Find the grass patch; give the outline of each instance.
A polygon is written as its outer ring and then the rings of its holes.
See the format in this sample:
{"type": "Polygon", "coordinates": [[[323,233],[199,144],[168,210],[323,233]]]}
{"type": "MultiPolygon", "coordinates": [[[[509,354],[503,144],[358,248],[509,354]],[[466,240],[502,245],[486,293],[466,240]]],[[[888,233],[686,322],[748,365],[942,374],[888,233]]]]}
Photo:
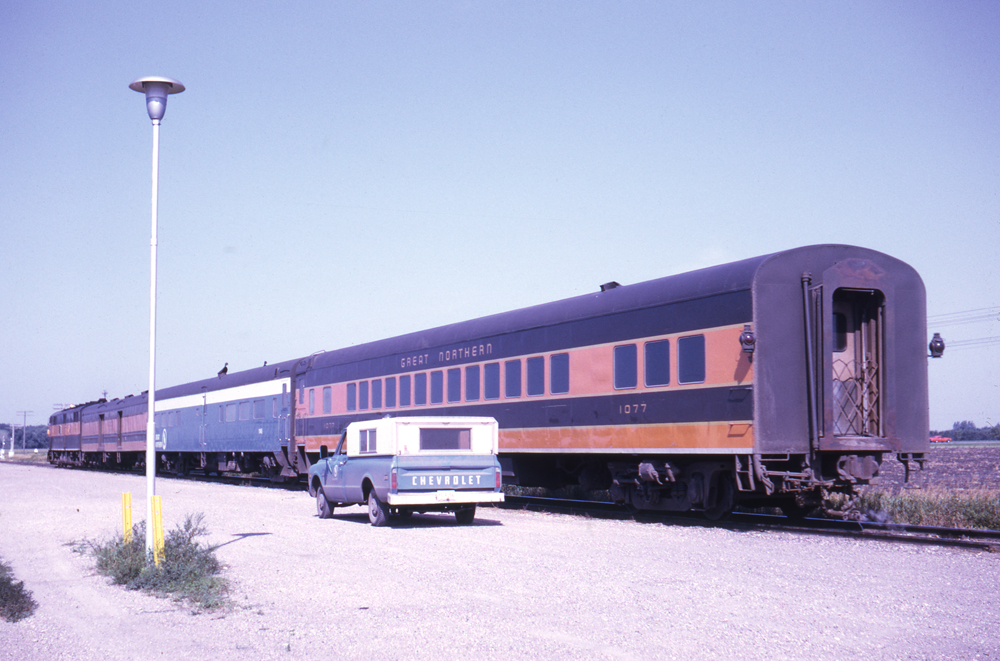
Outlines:
{"type": "Polygon", "coordinates": [[[165,536],[163,560],[158,568],[147,555],[145,545],[145,520],[133,526],[133,537],[127,544],[121,535],[105,543],[83,542],[77,548],[90,553],[96,558],[96,567],[99,572],[111,578],[112,582],[132,590],[141,590],[153,594],[169,596],[203,610],[215,610],[230,606],[228,580],[220,576],[222,566],[215,556],[215,548],[200,543],[197,539],[207,534],[203,523],[204,515],[200,513],[186,516],[185,521],[165,536]]]}
{"type": "Polygon", "coordinates": [[[878,490],[873,490],[861,494],[858,506],[863,515],[872,520],[887,520],[905,524],[977,529],[1000,530],[1000,492],[985,490],[957,491],[933,490],[905,492],[893,494],[878,490]]]}
{"type": "Polygon", "coordinates": [[[22,581],[15,581],[13,575],[11,567],[0,560],[0,617],[10,622],[16,622],[32,615],[38,605],[35,601],[30,591],[25,589],[22,581]]]}

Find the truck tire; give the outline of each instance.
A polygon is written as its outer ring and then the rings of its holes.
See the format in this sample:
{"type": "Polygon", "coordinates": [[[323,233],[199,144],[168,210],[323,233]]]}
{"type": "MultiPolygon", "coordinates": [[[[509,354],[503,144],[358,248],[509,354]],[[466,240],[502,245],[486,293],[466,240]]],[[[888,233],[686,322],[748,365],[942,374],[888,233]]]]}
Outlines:
{"type": "Polygon", "coordinates": [[[386,525],[388,518],[388,506],[380,501],[373,487],[368,495],[368,510],[369,520],[372,526],[380,527],[386,525]]]}
{"type": "Polygon", "coordinates": [[[317,514],[320,519],[327,519],[332,517],[334,509],[330,502],[326,497],[322,487],[317,487],[316,498],[317,514]]]}
{"type": "Polygon", "coordinates": [[[471,525],[474,519],[476,511],[476,505],[456,510],[455,515],[457,524],[462,525],[471,525]]]}

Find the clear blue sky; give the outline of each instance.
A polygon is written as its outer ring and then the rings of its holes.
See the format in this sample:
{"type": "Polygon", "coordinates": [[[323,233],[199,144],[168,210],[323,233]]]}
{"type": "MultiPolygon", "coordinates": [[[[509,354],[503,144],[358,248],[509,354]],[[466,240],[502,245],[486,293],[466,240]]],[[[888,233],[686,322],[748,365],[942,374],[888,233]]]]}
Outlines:
{"type": "MultiPolygon", "coordinates": [[[[45,421],[55,405],[142,392],[147,388],[151,131],[142,96],[126,87],[139,76],[164,75],[183,81],[188,91],[170,98],[160,135],[158,387],[211,376],[226,362],[236,370],[589,292],[610,279],[626,284],[801,245],[829,242],[856,244],[887,252],[915,266],[927,284],[929,316],[1000,306],[1000,5],[996,2],[289,2],[36,2],[5,0],[0,9],[0,420],[45,421]]],[[[968,419],[979,425],[1000,423],[1000,343],[952,350],[930,365],[932,429],[968,419]]],[[[1000,336],[996,313],[984,322],[939,328],[948,341],[1000,336]]]]}

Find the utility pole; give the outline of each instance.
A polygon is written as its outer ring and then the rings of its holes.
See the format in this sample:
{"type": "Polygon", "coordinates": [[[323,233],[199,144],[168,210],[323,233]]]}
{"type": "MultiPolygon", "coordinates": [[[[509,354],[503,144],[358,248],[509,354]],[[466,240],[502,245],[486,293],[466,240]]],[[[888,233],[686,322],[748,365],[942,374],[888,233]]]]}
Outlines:
{"type": "MultiPolygon", "coordinates": [[[[24,421],[22,431],[22,449],[26,452],[26,423],[27,415],[33,414],[33,411],[17,411],[16,413],[19,415],[24,415],[23,419],[24,421]]],[[[12,444],[11,448],[13,453],[14,446],[13,435],[13,428],[12,431],[12,444]]]]}

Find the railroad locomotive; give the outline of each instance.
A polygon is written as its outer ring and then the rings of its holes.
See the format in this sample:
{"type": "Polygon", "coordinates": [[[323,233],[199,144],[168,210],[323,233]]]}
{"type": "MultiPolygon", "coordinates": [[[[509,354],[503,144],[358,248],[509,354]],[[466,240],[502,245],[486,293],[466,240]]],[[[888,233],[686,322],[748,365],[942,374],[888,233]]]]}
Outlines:
{"type": "MultiPolygon", "coordinates": [[[[627,286],[607,283],[594,293],[212,378],[156,391],[157,459],[165,470],[250,471],[288,480],[305,474],[324,446],[333,448],[349,422],[396,415],[493,416],[500,424],[500,456],[505,482],[527,486],[581,486],[609,491],[614,499],[640,510],[703,510],[712,519],[728,513],[735,504],[773,505],[798,514],[817,505],[825,492],[847,493],[876,479],[885,456],[893,453],[907,470],[922,466],[929,446],[925,291],[919,275],[905,263],[878,251],[843,245],[820,245],[794,249],[627,286]]],[[[145,394],[73,407],[52,416],[50,461],[57,464],[134,466],[144,462],[145,394]]]]}

